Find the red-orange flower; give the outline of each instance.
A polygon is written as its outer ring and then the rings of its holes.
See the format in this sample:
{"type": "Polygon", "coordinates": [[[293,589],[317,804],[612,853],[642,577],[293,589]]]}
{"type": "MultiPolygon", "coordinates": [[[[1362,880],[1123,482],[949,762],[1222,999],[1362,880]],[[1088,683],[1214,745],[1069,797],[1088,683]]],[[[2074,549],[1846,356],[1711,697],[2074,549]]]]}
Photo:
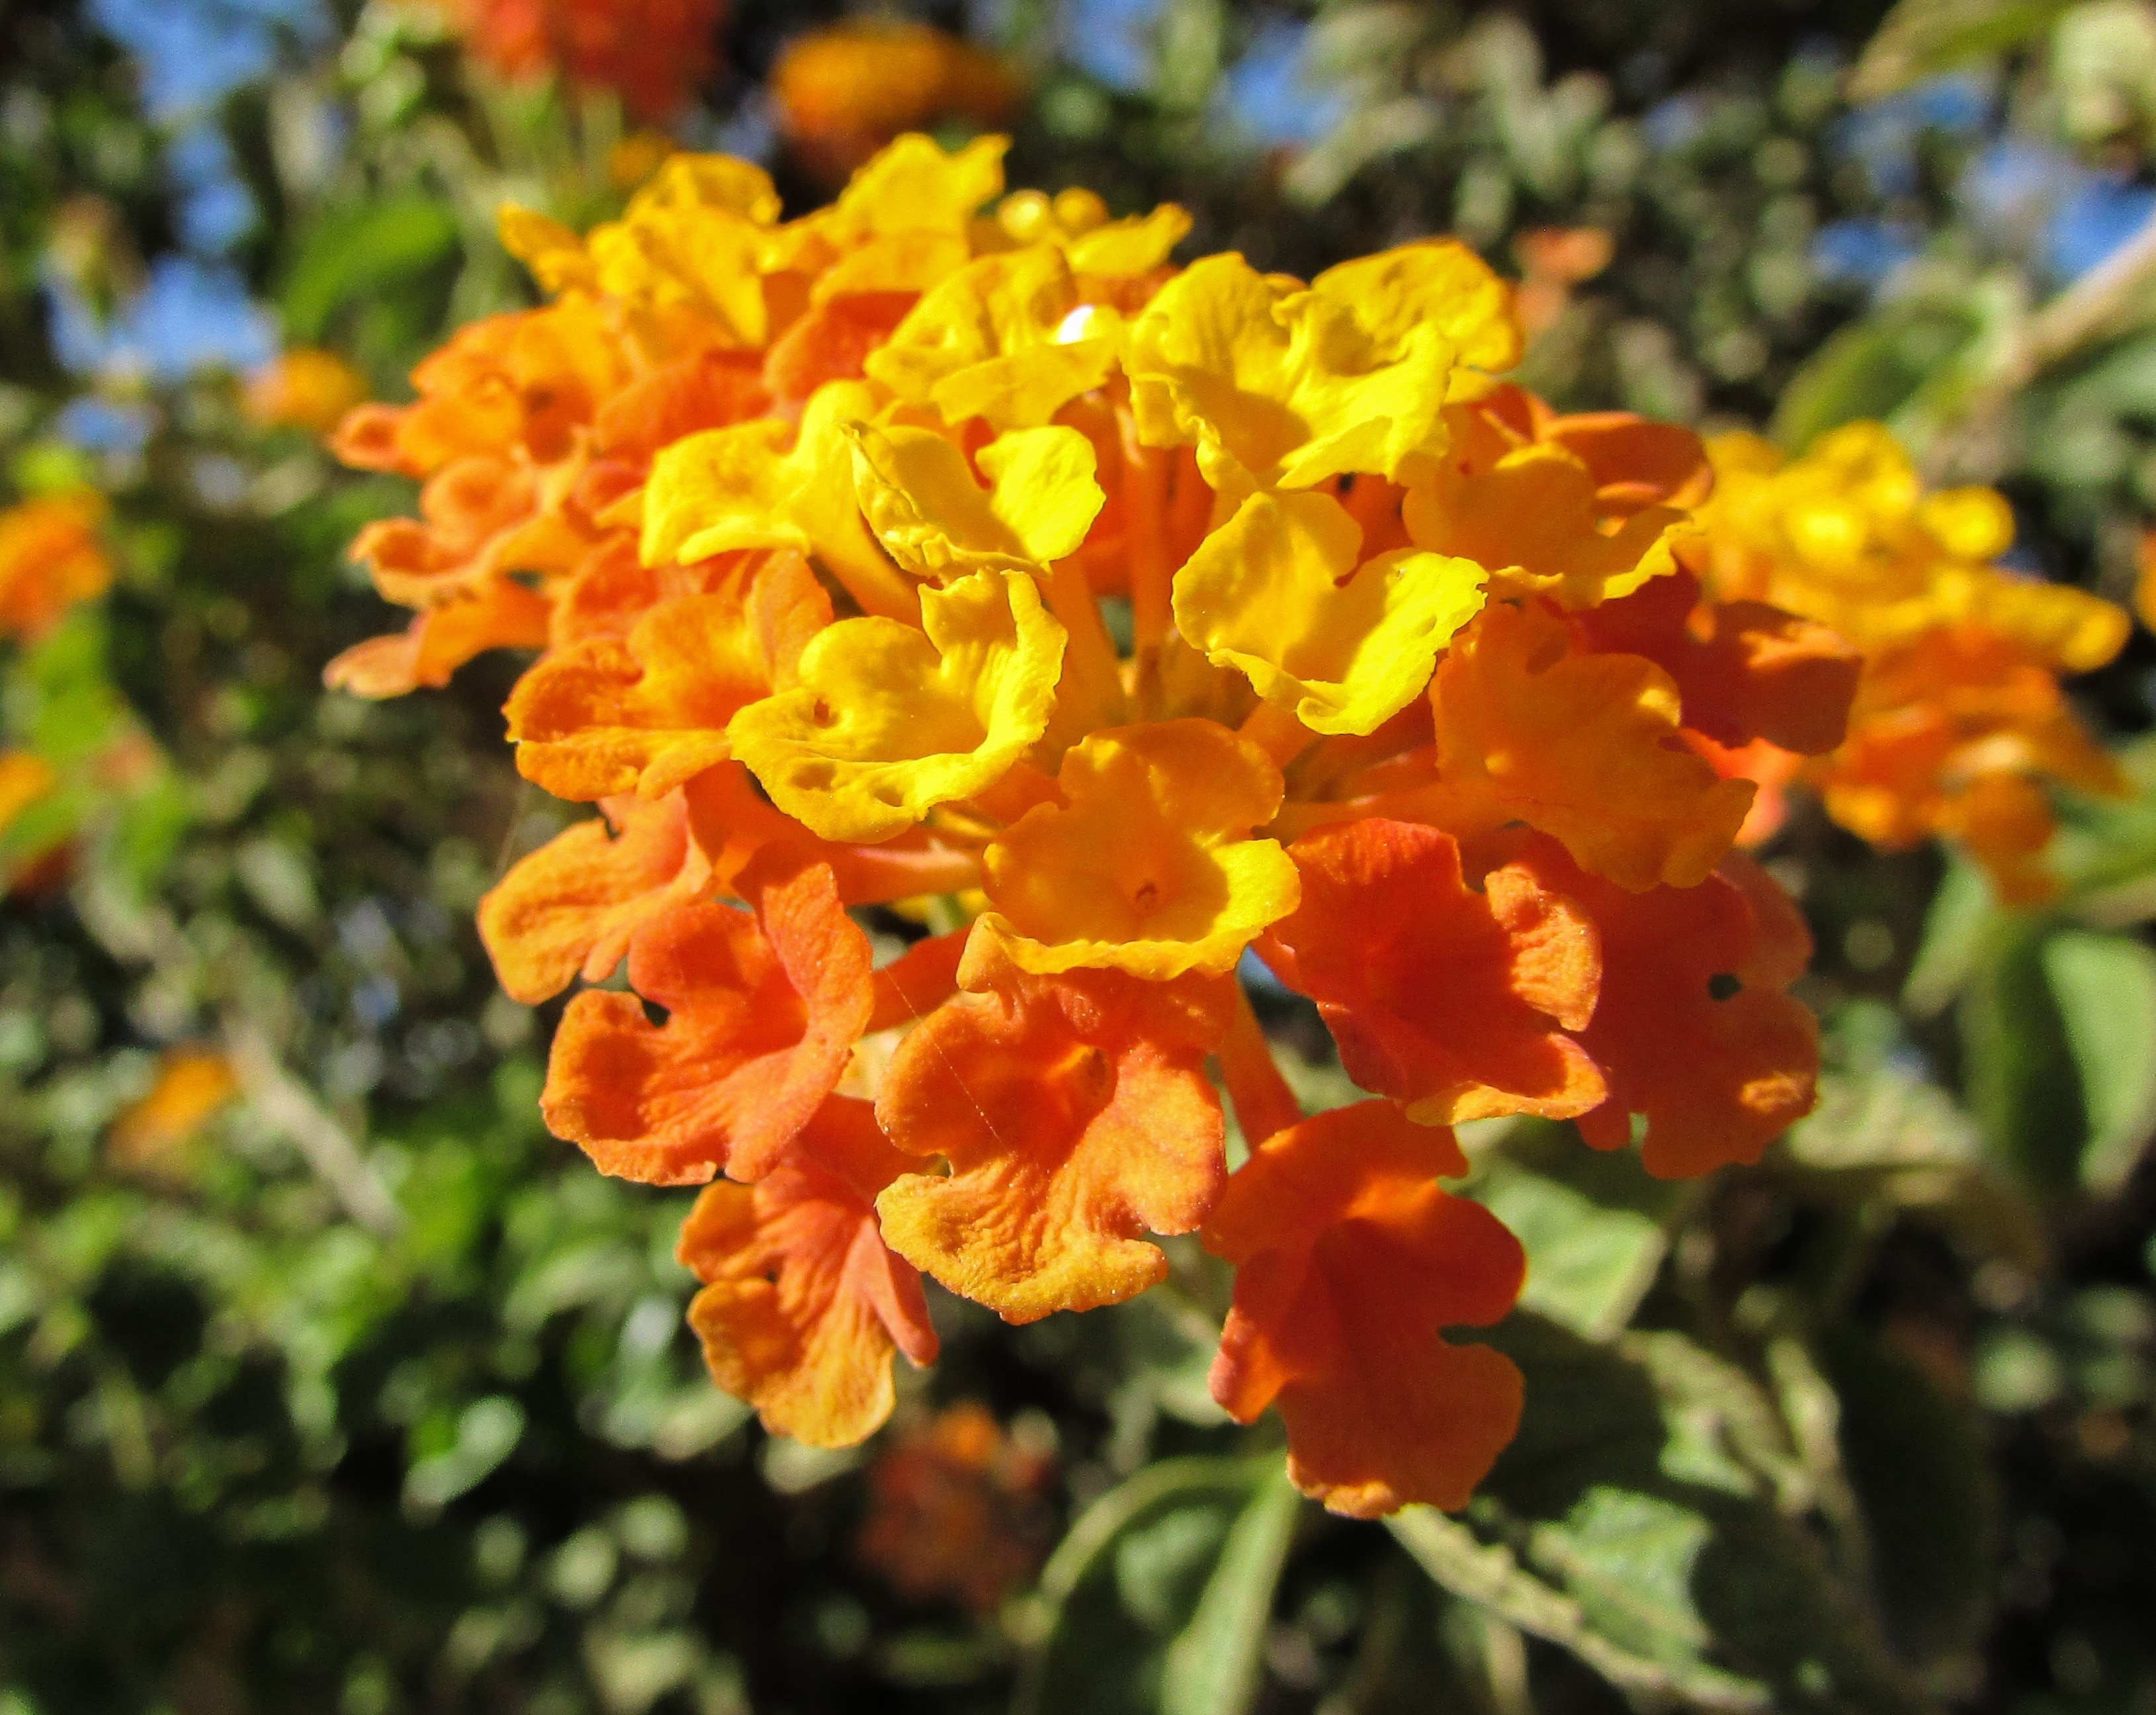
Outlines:
{"type": "Polygon", "coordinates": [[[475,56],[502,76],[526,80],[558,72],[579,86],[615,90],[634,116],[648,120],[664,119],[678,109],[716,66],[716,33],[725,9],[723,0],[449,0],[450,14],[475,56]]]}
{"type": "Polygon", "coordinates": [[[844,916],[829,867],[821,865],[743,878],[755,915],[711,901],[672,905],[644,923],[629,942],[630,994],[588,989],[572,1000],[555,1037],[542,1106],[550,1129],[583,1147],[602,1171],[652,1184],[701,1184],[722,1169],[741,1180],[760,1178],[835,1087],[871,1013],[870,955],[865,935],[844,916]],[[663,1026],[649,1021],[639,996],[668,1009],[663,1026]]]}
{"type": "Polygon", "coordinates": [[[681,1231],[676,1255],[704,1283],[688,1312],[717,1385],[756,1406],[767,1428],[818,1446],[846,1446],[865,1438],[889,1416],[894,1399],[890,1358],[895,1348],[921,1366],[934,1361],[938,1346],[916,1271],[878,1239],[872,1199],[908,1163],[880,1134],[867,1101],[835,1096],[823,1103],[753,1187],[720,1181],[704,1189],[681,1231]]]}
{"type": "Polygon", "coordinates": [[[1371,1517],[1414,1502],[1460,1507],[1514,1432],[1522,1404],[1522,1379],[1510,1360],[1483,1346],[1454,1346],[1439,1338],[1445,1327],[1494,1323],[1512,1307],[1525,1274],[1520,1244],[1486,1209],[1448,1196],[1433,1180],[1466,1168],[1450,1132],[1412,1124],[1389,1101],[1368,1101],[1323,1113],[1275,1135],[1233,1176],[1204,1234],[1208,1248],[1237,1266],[1235,1295],[1211,1375],[1212,1395],[1240,1422],[1276,1404],[1288,1430],[1290,1477],[1335,1512],[1371,1517]]]}
{"type": "Polygon", "coordinates": [[[0,638],[13,636],[33,642],[48,633],[71,606],[101,593],[109,586],[113,571],[96,532],[106,511],[102,497],[86,489],[41,496],[0,511],[0,638]]]}
{"type": "Polygon", "coordinates": [[[1302,905],[1260,942],[1260,952],[1286,984],[1316,999],[1339,1045],[1343,1068],[1363,1087],[1405,1101],[1413,1117],[1435,1124],[1520,1112],[1563,1117],[1585,1112],[1604,1098],[1603,1079],[1567,1030],[1582,1028],[1595,1008],[1601,963],[1594,927],[1573,903],[1549,889],[1532,858],[1491,870],[1476,891],[1464,884],[1459,846],[1451,836],[1432,828],[1373,818],[1328,827],[1303,837],[1290,850],[1302,875],[1302,905]]]}
{"type": "MultiPolygon", "coordinates": [[[[1601,998],[1580,1039],[1609,1082],[1609,1100],[1578,1120],[1583,1136],[1597,1148],[1620,1148],[1631,1139],[1631,1114],[1647,1119],[1641,1157],[1649,1172],[1660,1178],[1691,1177],[1732,1163],[1751,1163],[1815,1102],[1819,1062],[1819,1024],[1810,1010],[1785,992],[1810,962],[1811,941],[1801,917],[1777,885],[1746,857],[1731,855],[1718,873],[1697,886],[1633,892],[1582,873],[1558,883],[1594,920],[1604,952],[1601,998]]],[[[1545,854],[1553,870],[1563,861],[1553,850],[1545,854]]]]}
{"type": "Polygon", "coordinates": [[[991,1614],[1005,1594],[1027,1579],[1038,1566],[1046,1545],[1042,1492],[1053,1472],[1053,1461],[1007,1435],[983,1405],[964,1401],[896,1440],[870,1469],[870,1509],[855,1544],[860,1558],[911,1600],[953,1598],[977,1613],[991,1614]]]}

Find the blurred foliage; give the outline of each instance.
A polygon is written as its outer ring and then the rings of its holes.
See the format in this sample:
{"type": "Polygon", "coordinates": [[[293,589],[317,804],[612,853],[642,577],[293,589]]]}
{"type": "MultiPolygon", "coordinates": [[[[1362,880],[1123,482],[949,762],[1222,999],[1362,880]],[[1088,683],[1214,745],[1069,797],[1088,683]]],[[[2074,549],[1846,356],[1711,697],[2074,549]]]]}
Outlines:
{"type": "MultiPolygon", "coordinates": [[[[1820,1108],[1757,1168],[1675,1187],[1529,1124],[1476,1139],[1471,1187],[1523,1236],[1533,1262],[1524,1311],[1494,1337],[1529,1374],[1524,1431],[1466,1512],[1352,1525],[1305,1507],[1281,1483],[1273,1430],[1227,1425],[1203,1385],[1224,1283],[1192,1246],[1167,1288],[1115,1311],[1014,1330],[938,1297],[946,1359],[910,1387],[891,1440],[949,1401],[979,1401],[1040,1459],[1053,1551],[998,1604],[905,1594],[864,1545],[875,1459],[771,1443],[702,1377],[669,1246],[685,1199],[605,1182],[536,1125],[537,1057],[550,1020],[498,995],[470,923],[479,892],[561,824],[511,771],[496,714],[513,668],[483,662],[446,692],[370,706],[316,689],[321,663],[382,623],[342,544],[408,496],[245,416],[233,374],[264,325],[357,363],[387,395],[449,324],[525,300],[491,224],[504,197],[588,221],[623,194],[619,104],[469,74],[436,18],[402,0],[316,9],[172,2],[209,32],[261,39],[258,63],[175,96],[143,7],[0,9],[0,444],[8,500],[90,480],[111,496],[116,588],[34,645],[0,644],[0,740],[44,756],[62,783],[8,835],[67,861],[0,906],[0,1712],[398,1711],[1306,1710],[2156,1711],[2156,787],[2144,639],[2085,691],[2138,784],[2131,802],[2066,805],[2057,904],[2014,916],[1929,853],[1883,859],[1800,815],[1770,856],[1812,917],[1830,1066],[1820,1108]],[[221,1055],[238,1097],[155,1148],[118,1142],[172,1050],[221,1055]]],[[[1191,207],[1196,245],[1303,271],[1425,231],[1458,230],[1536,289],[1529,379],[1564,405],[1773,426],[1784,439],[1886,413],[1938,475],[2003,481],[2020,511],[2027,566],[2122,597],[2156,487],[2155,8],[2138,0],[1794,0],[1741,11],[1693,0],[1013,3],[918,10],[1009,54],[1029,80],[1012,178],[1191,207]]],[[[797,206],[820,182],[778,145],[762,81],[792,31],[841,9],[737,0],[687,141],[769,154],[797,206]]],[[[1314,1101],[1343,1099],[1314,1016],[1266,1001],[1314,1101]]]]}

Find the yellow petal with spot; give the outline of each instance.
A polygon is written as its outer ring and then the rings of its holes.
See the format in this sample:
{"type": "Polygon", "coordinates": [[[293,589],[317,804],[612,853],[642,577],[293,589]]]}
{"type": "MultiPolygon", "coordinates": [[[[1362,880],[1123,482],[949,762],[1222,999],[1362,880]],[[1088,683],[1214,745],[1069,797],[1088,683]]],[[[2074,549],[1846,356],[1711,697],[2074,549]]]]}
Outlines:
{"type": "Polygon", "coordinates": [[[1367,735],[1420,695],[1447,640],[1483,605],[1483,569],[1467,560],[1412,549],[1380,555],[1358,565],[1363,531],[1337,501],[1323,494],[1255,495],[1203,543],[1173,580],[1173,608],[1179,631],[1216,665],[1240,668],[1261,695],[1320,733],[1367,735]]]}
{"type": "Polygon", "coordinates": [[[851,841],[885,840],[913,825],[937,804],[973,796],[994,784],[1046,729],[1066,639],[1063,628],[1045,608],[1030,575],[1020,571],[988,570],[922,594],[921,629],[879,617],[842,620],[817,635],[801,655],[797,687],[752,705],[734,716],[727,732],[735,753],[758,778],[778,806],[826,839],[851,841]]]}

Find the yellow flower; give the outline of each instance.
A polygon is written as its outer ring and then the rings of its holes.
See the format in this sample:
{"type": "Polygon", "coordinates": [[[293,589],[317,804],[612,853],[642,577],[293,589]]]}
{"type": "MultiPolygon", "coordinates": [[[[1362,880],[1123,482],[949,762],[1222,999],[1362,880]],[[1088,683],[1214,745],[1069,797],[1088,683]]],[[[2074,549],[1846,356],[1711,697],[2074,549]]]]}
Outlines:
{"type": "Polygon", "coordinates": [[[762,418],[688,435],[659,453],[641,496],[641,557],[647,566],[690,561],[740,549],[788,547],[811,553],[833,573],[865,612],[911,620],[918,609],[911,581],[897,574],[866,529],[855,501],[850,424],[875,411],[875,396],[862,383],[827,383],[808,402],[797,430],[778,419],[762,418]]]}
{"type": "MultiPolygon", "coordinates": [[[[1486,373],[1508,369],[1520,360],[1524,341],[1512,306],[1512,290],[1464,244],[1445,239],[1418,242],[1337,264],[1315,276],[1311,287],[1348,306],[1365,331],[1383,346],[1403,347],[1420,326],[1432,324],[1445,334],[1461,362],[1486,373]]],[[[1452,379],[1455,397],[1479,388],[1479,377],[1460,371],[1452,379]]]]}
{"type": "Polygon", "coordinates": [[[1174,614],[1182,634],[1215,664],[1241,669],[1260,694],[1320,733],[1366,735],[1420,696],[1445,643],[1481,607],[1483,569],[1466,560],[1402,549],[1362,560],[1363,530],[1337,501],[1324,494],[1295,493],[1250,497],[1226,525],[1207,537],[1173,581],[1174,614]]]}
{"type": "Polygon", "coordinates": [[[918,822],[937,804],[970,797],[993,786],[1045,732],[1065,644],[1064,629],[1045,611],[1030,577],[1022,571],[988,569],[922,593],[921,629],[883,617],[842,620],[819,634],[801,655],[797,686],[742,709],[727,728],[734,753],[757,775],[778,806],[826,839],[867,842],[887,839],[918,822]]]}
{"type": "Polygon", "coordinates": [[[927,292],[885,346],[869,358],[866,372],[910,403],[933,406],[951,424],[979,415],[998,431],[1045,424],[1067,402],[1101,384],[1116,363],[1122,321],[1111,308],[1086,305],[1065,254],[1051,245],[980,258],[927,292]]]}
{"type": "Polygon", "coordinates": [[[1250,836],[1278,810],[1284,788],[1279,769],[1258,747],[1209,721],[1188,718],[1095,732],[1065,755],[1057,781],[1065,804],[1038,805],[1004,831],[984,855],[990,910],[978,920],[968,963],[997,945],[1021,969],[1042,975],[1092,966],[1114,968],[1159,982],[1189,972],[1225,973],[1261,929],[1291,912],[1301,897],[1296,865],[1276,841],[1250,836]]]}
{"type": "Polygon", "coordinates": [[[883,430],[863,423],[847,430],[854,446],[855,484],[861,512],[894,561],[917,576],[949,578],[988,567],[1045,566],[1071,553],[1084,540],[1105,499],[1095,477],[1096,457],[1091,444],[1077,430],[1054,426],[1014,431],[985,447],[974,461],[993,485],[985,491],[973,480],[961,448],[934,431],[896,426],[883,430]]]}
{"type": "Polygon", "coordinates": [[[1203,259],[1163,286],[1131,326],[1125,361],[1140,438],[1147,445],[1195,444],[1200,470],[1214,489],[1237,500],[1256,489],[1301,488],[1350,471],[1403,478],[1444,446],[1442,407],[1456,359],[1454,347],[1437,324],[1417,321],[1398,341],[1382,342],[1368,332],[1346,303],[1285,277],[1260,275],[1237,254],[1203,259]]]}

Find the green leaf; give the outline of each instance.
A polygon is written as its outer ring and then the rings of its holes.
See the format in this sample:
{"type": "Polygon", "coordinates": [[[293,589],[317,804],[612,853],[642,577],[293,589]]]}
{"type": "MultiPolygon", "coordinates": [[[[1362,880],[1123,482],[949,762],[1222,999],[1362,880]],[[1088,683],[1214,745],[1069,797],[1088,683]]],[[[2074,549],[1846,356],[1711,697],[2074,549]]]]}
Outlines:
{"type": "Polygon", "coordinates": [[[1850,80],[1849,92],[1854,100],[1870,100],[1905,88],[1928,77],[2020,46],[2046,32],[2073,0],[1901,0],[1877,29],[1850,80]]]}
{"type": "Polygon", "coordinates": [[[2081,1081],[2089,1132],[2080,1157],[2080,1180],[2084,1188],[2102,1196],[2114,1194],[2126,1184],[2156,1127],[2156,951],[2130,937],[2069,931],[2052,936],[2042,947],[2042,964],[2081,1081]]]}
{"type": "Polygon", "coordinates": [[[321,340],[334,314],[344,306],[417,276],[445,259],[458,245],[459,228],[454,211],[442,201],[410,194],[332,214],[316,224],[301,243],[285,278],[281,304],[288,337],[306,344],[321,340]]]}
{"type": "Polygon", "coordinates": [[[1234,1712],[1246,1707],[1256,1687],[1257,1656],[1298,1504],[1276,1451],[1253,1458],[1197,1456],[1165,1460],[1145,1467],[1082,1513],[1041,1574],[1034,1642],[1024,1663],[1014,1704],[1019,1715],[1145,1715],[1234,1712]]]}
{"type": "Polygon", "coordinates": [[[1790,452],[1800,451],[1820,434],[1845,422],[1889,417],[1912,399],[1924,383],[1966,350],[1979,333],[1979,321],[1967,311],[1933,304],[1892,306],[1845,328],[1826,341],[1789,382],[1777,406],[1771,427],[1774,439],[1790,452]]]}
{"type": "Polygon", "coordinates": [[[1865,1518],[1873,1579],[1889,1635],[1904,1658],[1927,1664],[1969,1650],[1977,1641],[1993,1585],[1995,1537],[1994,1501],[1975,1414],[1941,1390],[1922,1367],[1852,1325],[1830,1329],[1820,1343],[1820,1360],[1840,1404],[1839,1437],[1844,1466],[1865,1518]]]}
{"type": "Polygon", "coordinates": [[[1673,1333],[1625,1336],[1613,1348],[1591,1344],[1538,1317],[1517,1314],[1491,1338],[1527,1374],[1527,1406],[1519,1433],[1461,1520],[1412,1508],[1391,1521],[1394,1534],[1438,1583],[1527,1631],[1562,1645],[1640,1700],[1709,1710],[1897,1715],[1923,1707],[1867,1626],[1856,1599],[1832,1576],[1804,1524],[1811,1495],[1770,1402],[1748,1378],[1673,1333]]]}
{"type": "Polygon", "coordinates": [[[1928,911],[1920,945],[1904,986],[1902,1004],[1915,1017],[1929,1018],[1943,1011],[1962,989],[1999,911],[1988,881],[1977,865],[1958,855],[1951,860],[1928,911]]]}
{"type": "Polygon", "coordinates": [[[1604,1153],[1585,1148],[1570,1127],[1523,1122],[1510,1127],[1501,1147],[1483,1158],[1465,1193],[1486,1206],[1517,1236],[1527,1250],[1529,1266],[1521,1305],[1591,1339],[1607,1340],[1622,1330],[1653,1282],[1667,1249],[1671,1228],[1692,1197],[1686,1184],[1650,1178],[1631,1149],[1604,1153]]]}
{"type": "Polygon", "coordinates": [[[1881,1205],[1909,1210],[1979,1254],[2008,1255],[2032,1270],[2045,1263],[2049,1242],[2042,1220],[2015,1184],[1985,1158],[1982,1134],[1972,1119],[1928,1076],[1892,1009],[1874,1002],[1842,1007],[1827,1023],[1818,1104],[1767,1160],[1768,1170],[1792,1178],[1804,1197],[1859,1212],[1881,1205]]]}
{"type": "Polygon", "coordinates": [[[1168,1649],[1160,1707],[1163,1715],[1241,1715],[1252,1706],[1259,1689],[1266,1625],[1302,1502],[1281,1463],[1272,1461],[1272,1470],[1231,1526],[1192,1618],[1168,1649]]]}
{"type": "Polygon", "coordinates": [[[1989,1157],[2041,1199],[2054,1199],[2076,1189],[2087,1126],[2077,1070],[2041,957],[2047,926],[2041,920],[2018,917],[2001,920],[1988,938],[1957,1009],[1964,1046],[1965,1099],[1978,1122],[1989,1157]]]}

